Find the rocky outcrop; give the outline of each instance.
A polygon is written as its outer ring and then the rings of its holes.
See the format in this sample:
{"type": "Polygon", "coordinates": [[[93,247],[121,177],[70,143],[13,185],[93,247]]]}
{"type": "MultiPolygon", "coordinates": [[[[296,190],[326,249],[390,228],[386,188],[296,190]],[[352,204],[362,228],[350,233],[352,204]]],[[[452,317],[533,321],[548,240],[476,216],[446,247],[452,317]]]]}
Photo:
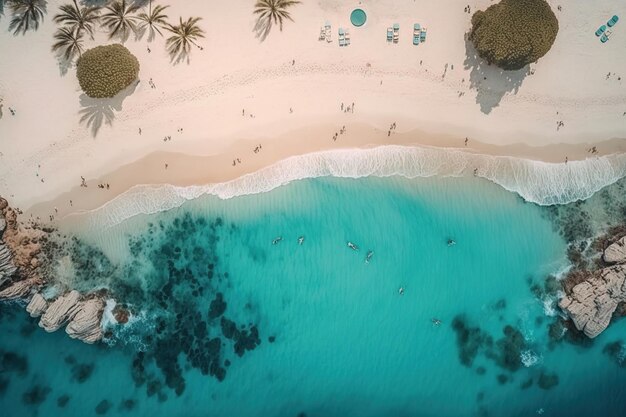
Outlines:
{"type": "Polygon", "coordinates": [[[48,303],[40,293],[36,293],[32,298],[28,305],[27,304],[26,310],[30,315],[32,317],[38,317],[42,315],[46,311],[48,307],[48,303]]]}
{"type": "Polygon", "coordinates": [[[101,324],[102,315],[104,310],[105,304],[103,300],[97,296],[81,301],[81,294],[77,291],[73,290],[59,297],[48,305],[39,294],[35,295],[29,306],[34,303],[33,310],[37,311],[36,307],[41,307],[43,305],[40,299],[35,299],[38,295],[47,306],[43,315],[38,325],[47,331],[52,332],[57,330],[67,323],[66,332],[70,337],[82,340],[87,343],[93,343],[101,339],[103,335],[101,324]]]}
{"type": "Polygon", "coordinates": [[[597,271],[588,279],[576,285],[559,303],[560,308],[567,313],[574,323],[577,329],[583,331],[586,336],[594,338],[607,328],[614,313],[620,303],[626,302],[626,265],[617,265],[597,271]]]}
{"type": "Polygon", "coordinates": [[[622,237],[622,238],[605,249],[603,256],[604,262],[611,264],[620,264],[626,262],[626,236],[622,237]]]}
{"type": "Polygon", "coordinates": [[[1,287],[10,282],[12,277],[17,272],[17,267],[13,263],[12,259],[12,255],[8,247],[2,243],[0,243],[0,287],[1,287]]]}
{"type": "Polygon", "coordinates": [[[29,296],[31,287],[43,284],[43,280],[39,275],[37,269],[39,265],[38,255],[41,251],[40,241],[45,234],[41,231],[33,228],[21,227],[17,220],[17,212],[9,207],[5,199],[0,198],[0,299],[10,299],[29,296]]]}
{"type": "Polygon", "coordinates": [[[49,302],[38,292],[46,283],[42,277],[40,255],[46,234],[36,226],[29,227],[21,225],[17,219],[18,212],[9,207],[7,201],[0,197],[0,300],[31,299],[25,310],[33,317],[41,317],[39,326],[50,332],[55,331],[67,324],[66,331],[70,337],[93,343],[102,338],[101,320],[105,305],[103,298],[105,293],[91,294],[84,297],[77,291],[70,291],[49,302]]]}
{"type": "Polygon", "coordinates": [[[0,300],[12,300],[16,299],[25,298],[29,296],[33,288],[35,288],[41,285],[41,280],[37,277],[36,277],[12,283],[4,288],[0,292],[0,300]]]}
{"type": "Polygon", "coordinates": [[[66,332],[70,337],[79,339],[87,343],[93,343],[101,339],[103,335],[101,324],[102,315],[105,305],[104,301],[99,298],[93,298],[81,303],[78,311],[70,322],[66,328],[66,332]]]}
{"type": "Polygon", "coordinates": [[[39,326],[43,328],[48,332],[52,332],[57,330],[69,321],[73,319],[80,307],[79,301],[80,297],[80,293],[74,290],[59,297],[51,303],[41,318],[39,326]]]}

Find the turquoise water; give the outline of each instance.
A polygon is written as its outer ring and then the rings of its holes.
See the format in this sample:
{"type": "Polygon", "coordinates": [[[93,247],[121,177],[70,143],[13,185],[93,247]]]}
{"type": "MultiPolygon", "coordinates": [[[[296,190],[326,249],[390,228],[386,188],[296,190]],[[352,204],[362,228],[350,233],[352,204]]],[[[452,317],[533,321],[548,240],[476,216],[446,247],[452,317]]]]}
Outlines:
{"type": "Polygon", "coordinates": [[[367,17],[366,13],[361,9],[356,9],[352,11],[350,18],[353,25],[359,27],[365,24],[367,17]]]}
{"type": "Polygon", "coordinates": [[[134,218],[110,229],[83,231],[60,251],[74,266],[57,267],[57,278],[85,291],[106,286],[135,313],[132,324],[111,329],[106,342],[92,347],[70,339],[64,333],[46,334],[17,306],[3,305],[0,310],[2,369],[0,373],[0,405],[7,416],[334,416],[621,416],[626,406],[625,320],[616,322],[590,345],[551,340],[548,326],[556,321],[549,309],[551,291],[544,289],[545,277],[566,267],[566,243],[562,236],[565,212],[534,206],[490,183],[474,179],[324,179],[301,180],[268,193],[223,200],[206,196],[165,213],[134,218]],[[360,248],[356,252],[347,247],[348,240],[360,248]],[[369,263],[364,262],[369,251],[374,252],[369,263]]]}

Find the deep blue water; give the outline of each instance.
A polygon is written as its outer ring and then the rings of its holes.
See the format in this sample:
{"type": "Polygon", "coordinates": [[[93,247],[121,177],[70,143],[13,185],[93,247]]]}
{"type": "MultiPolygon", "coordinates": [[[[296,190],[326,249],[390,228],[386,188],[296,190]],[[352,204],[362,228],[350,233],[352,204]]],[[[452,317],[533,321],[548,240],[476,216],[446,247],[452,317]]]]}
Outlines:
{"type": "Polygon", "coordinates": [[[69,339],[62,331],[47,335],[18,305],[3,305],[0,310],[1,353],[0,406],[6,416],[350,416],[626,416],[626,320],[618,321],[592,343],[575,344],[566,337],[555,341],[548,331],[559,320],[549,308],[554,298],[554,281],[545,278],[566,268],[566,240],[606,222],[597,207],[620,206],[621,183],[587,202],[558,209],[534,206],[492,184],[475,179],[316,179],[297,182],[268,193],[223,200],[207,196],[165,213],[135,218],[106,230],[78,230],[76,241],[65,238],[52,270],[57,281],[85,291],[105,287],[135,314],[130,324],[111,328],[106,343],[91,346],[69,339]],[[360,248],[357,252],[346,246],[349,240],[360,248]]]}

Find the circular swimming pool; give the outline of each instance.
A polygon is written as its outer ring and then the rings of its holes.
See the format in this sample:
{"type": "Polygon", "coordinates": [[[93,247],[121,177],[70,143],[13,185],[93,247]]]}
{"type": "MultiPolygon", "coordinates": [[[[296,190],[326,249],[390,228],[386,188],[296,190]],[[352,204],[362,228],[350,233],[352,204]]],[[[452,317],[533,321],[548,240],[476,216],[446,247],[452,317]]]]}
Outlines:
{"type": "Polygon", "coordinates": [[[367,17],[366,13],[361,9],[356,9],[352,11],[350,18],[351,22],[354,26],[359,27],[366,23],[367,17]]]}

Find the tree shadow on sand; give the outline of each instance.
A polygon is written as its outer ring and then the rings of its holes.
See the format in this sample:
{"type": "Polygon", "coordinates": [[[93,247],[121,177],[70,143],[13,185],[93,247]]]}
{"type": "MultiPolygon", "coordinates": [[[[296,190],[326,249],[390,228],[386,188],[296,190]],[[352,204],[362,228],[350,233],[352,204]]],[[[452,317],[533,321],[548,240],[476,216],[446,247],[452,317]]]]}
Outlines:
{"type": "Polygon", "coordinates": [[[476,90],[476,103],[479,104],[482,112],[488,114],[499,104],[504,95],[511,93],[516,94],[526,76],[532,73],[529,64],[520,70],[512,71],[506,71],[501,69],[494,65],[490,65],[484,60],[478,56],[473,44],[466,35],[465,39],[466,51],[466,58],[464,62],[464,68],[470,71],[470,88],[476,90]]]}
{"type": "Polygon", "coordinates": [[[80,123],[85,124],[91,131],[93,137],[96,137],[104,122],[111,127],[115,118],[115,113],[121,111],[124,99],[132,94],[136,90],[137,82],[133,82],[130,86],[123,90],[115,96],[111,98],[92,98],[83,93],[80,97],[80,103],[82,108],[79,112],[80,116],[80,123]]]}
{"type": "Polygon", "coordinates": [[[266,39],[270,32],[273,24],[271,18],[259,18],[256,22],[253,29],[257,38],[262,42],[266,39]]]}

